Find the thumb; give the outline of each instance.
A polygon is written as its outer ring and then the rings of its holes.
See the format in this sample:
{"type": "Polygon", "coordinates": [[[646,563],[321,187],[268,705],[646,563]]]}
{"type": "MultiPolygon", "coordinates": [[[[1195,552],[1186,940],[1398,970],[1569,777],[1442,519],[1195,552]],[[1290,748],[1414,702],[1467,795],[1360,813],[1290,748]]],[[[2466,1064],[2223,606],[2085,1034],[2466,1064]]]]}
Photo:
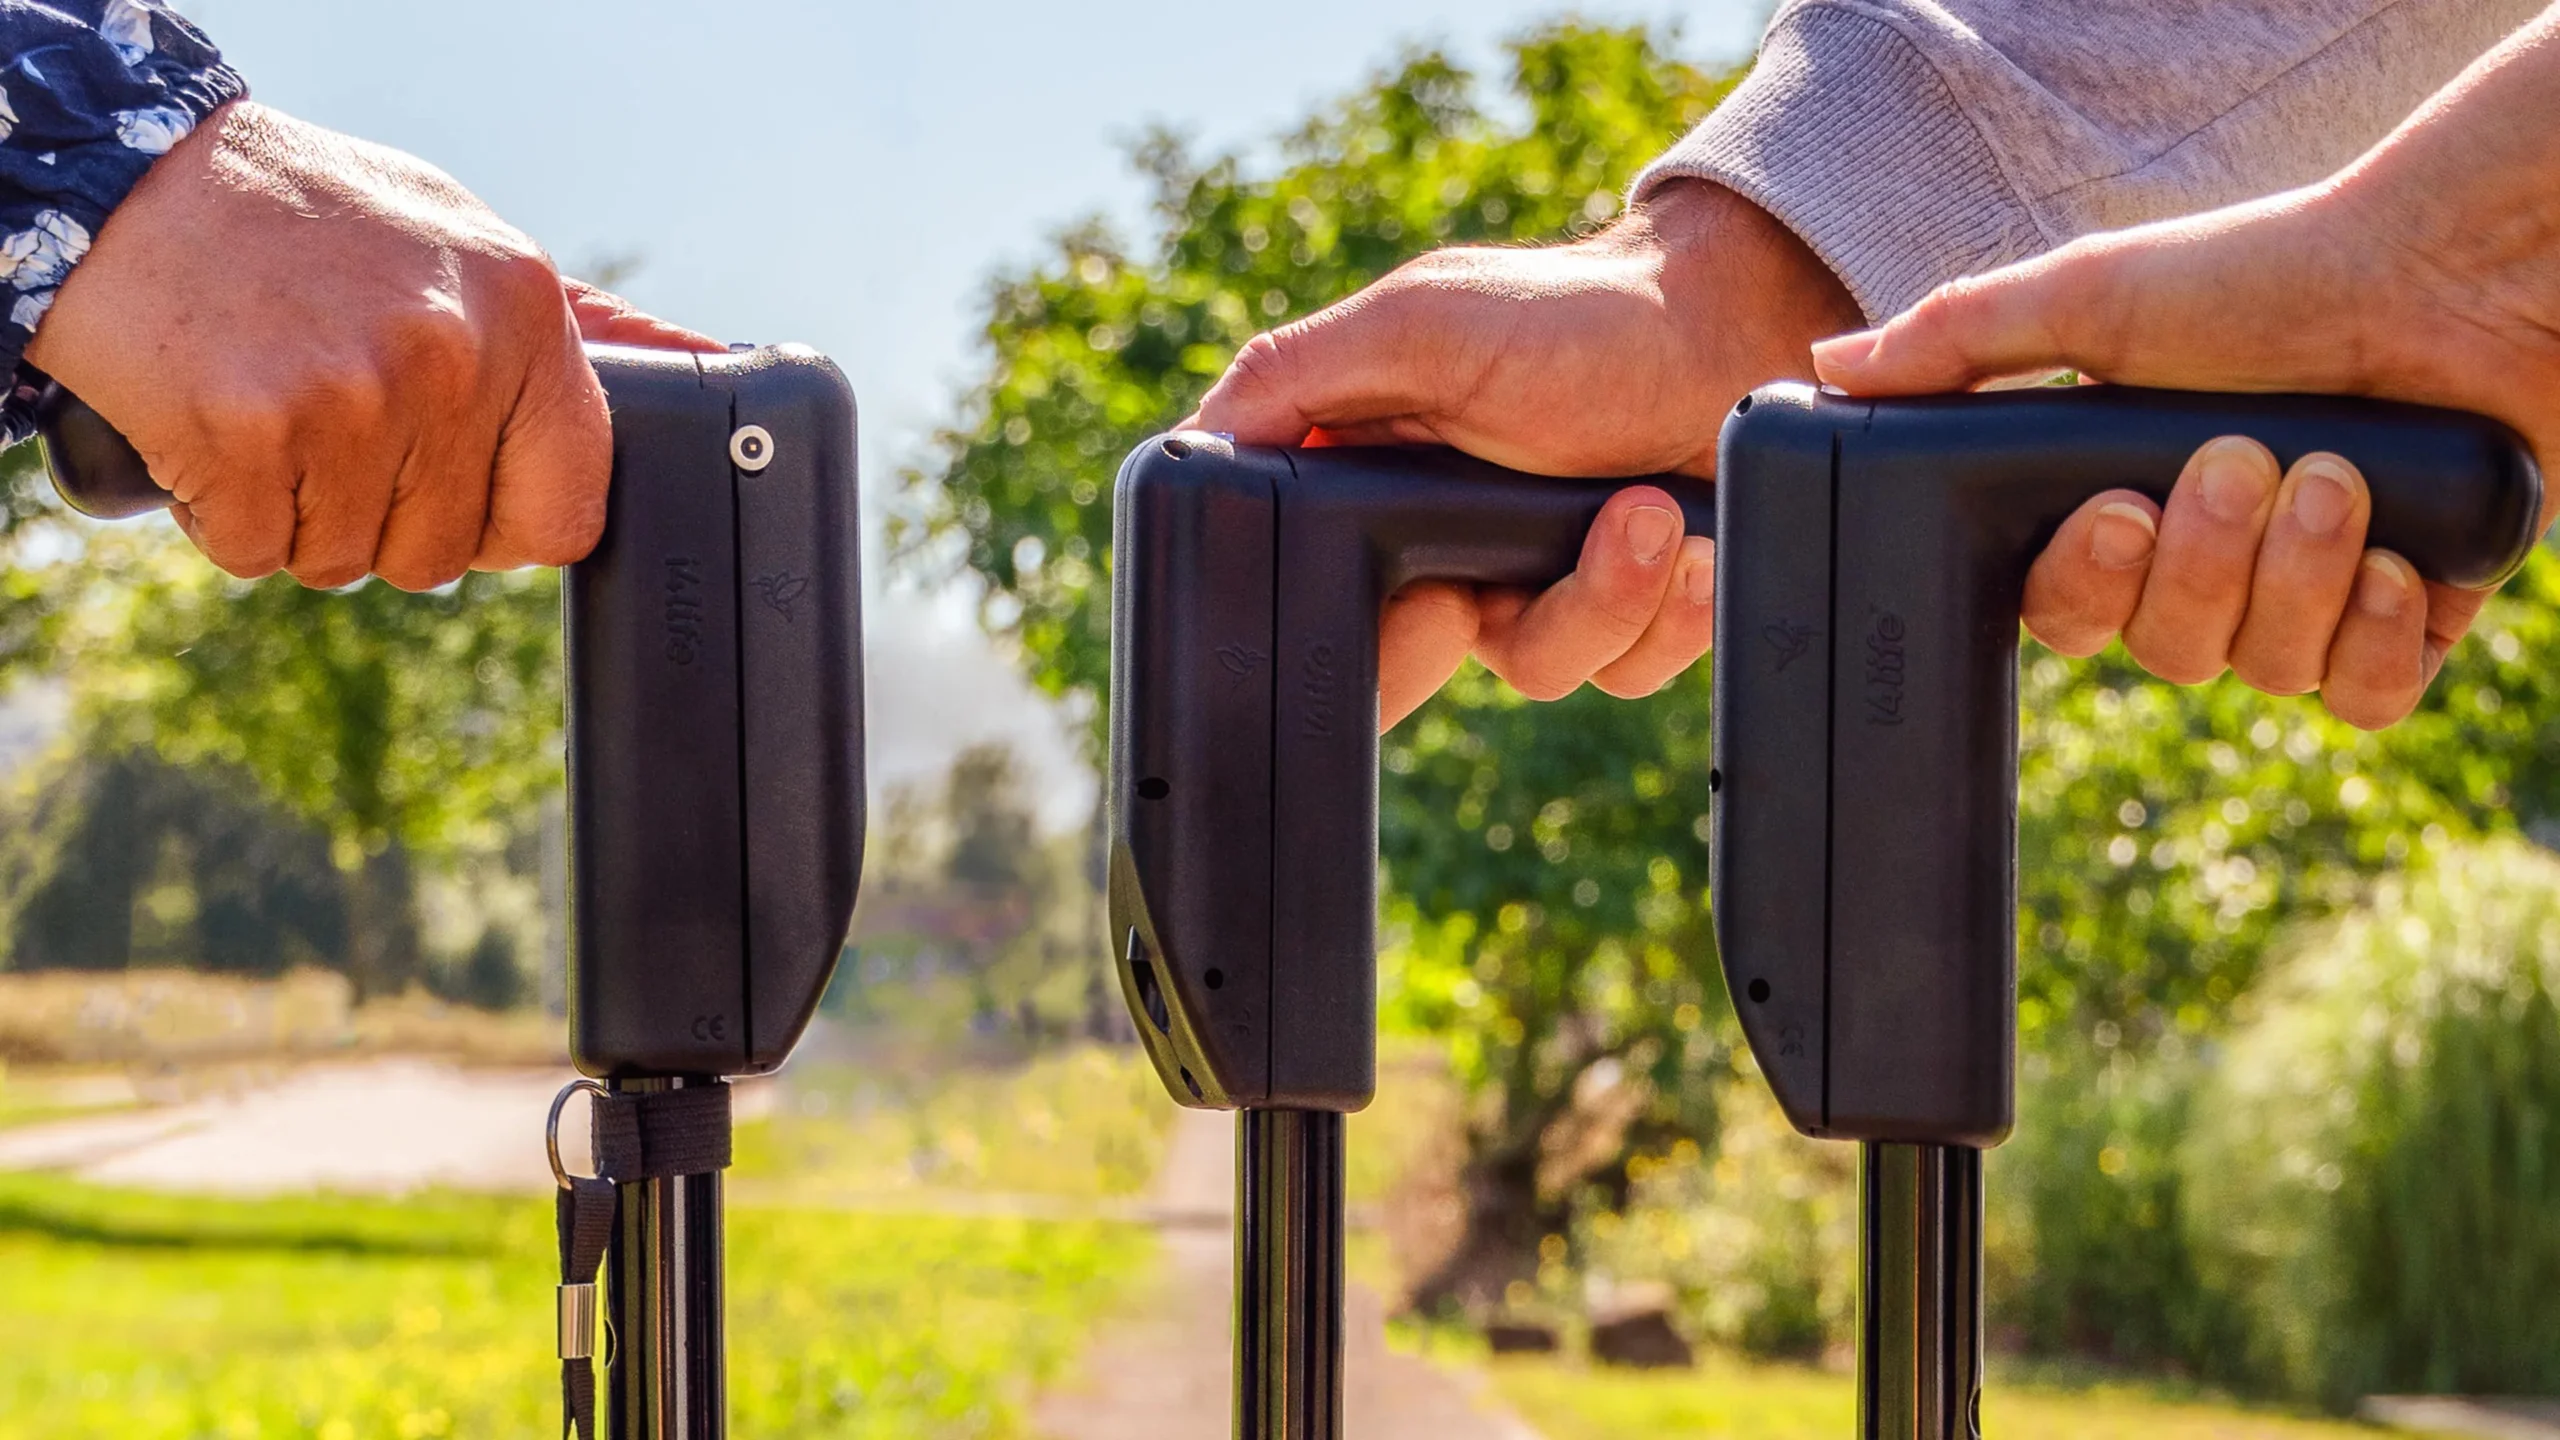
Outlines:
{"type": "Polygon", "coordinates": [[[2081,258],[2066,251],[1943,286],[1883,326],[1816,342],[1812,354],[1817,379],[1856,394],[1915,394],[1971,389],[1991,381],[2086,367],[2086,359],[2065,337],[2089,332],[2084,313],[2091,292],[2081,258]]]}
{"type": "Polygon", "coordinates": [[[643,312],[622,297],[566,275],[560,280],[583,341],[652,349],[715,353],[726,349],[722,342],[643,312]]]}
{"type": "Polygon", "coordinates": [[[1203,399],[1189,427],[1230,433],[1247,445],[1298,445],[1316,428],[1359,431],[1354,427],[1443,410],[1446,397],[1466,391],[1452,379],[1468,356],[1478,354],[1464,297],[1403,285],[1392,279],[1327,309],[1248,342],[1203,399]]]}

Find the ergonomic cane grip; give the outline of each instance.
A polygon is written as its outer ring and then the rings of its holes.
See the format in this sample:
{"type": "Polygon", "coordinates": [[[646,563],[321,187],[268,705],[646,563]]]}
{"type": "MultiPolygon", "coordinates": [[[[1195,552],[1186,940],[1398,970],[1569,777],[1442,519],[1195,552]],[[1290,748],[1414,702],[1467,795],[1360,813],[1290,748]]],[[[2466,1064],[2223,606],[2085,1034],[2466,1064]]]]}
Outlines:
{"type": "Polygon", "coordinates": [[[2427,578],[2465,587],[2495,584],[2519,565],[2539,533],[2541,484],[2527,448],[2509,429],[2481,417],[2408,405],[2330,397],[2213,395],[2094,386],[1868,402],[1783,384],[1747,396],[1726,424],[1720,449],[1712,886],[1720,953],[1745,1032],[1787,1115],[1806,1133],[1856,1140],[1989,1146],[2005,1138],[2013,1118],[2016,964],[2016,659],[2019,609],[2028,568],[2062,521],[2090,496],[2121,486],[2163,501],[2193,451],[2219,435],[2252,435],[2288,465],[2313,449],[2339,452],[2359,466],[2373,495],[2368,544],[2397,550],[2427,578]]]}
{"type": "Polygon", "coordinates": [[[802,346],[771,346],[716,355],[600,348],[590,351],[614,414],[615,448],[606,524],[596,550],[564,573],[572,849],[571,1054],[581,1070],[600,1077],[727,1075],[772,1071],[788,1056],[826,989],[848,933],[865,838],[856,414],[852,392],[831,362],[802,346]]]}
{"type": "Polygon", "coordinates": [[[57,383],[47,379],[39,392],[34,414],[53,488],[70,508],[93,519],[110,520],[129,518],[163,509],[172,503],[172,495],[152,479],[147,464],[122,434],[82,400],[57,383]]]}
{"type": "MultiPolygon", "coordinates": [[[[1630,482],[1529,477],[1439,449],[1242,449],[1217,436],[1179,433],[1142,444],[1122,467],[1115,499],[1110,904],[1121,979],[1138,1030],[1174,1098],[1191,1106],[1358,1110],[1374,1092],[1377,817],[1377,628],[1385,598],[1415,579],[1542,587],[1570,573],[1602,503],[1630,482]]],[[[1680,502],[1691,534],[1712,532],[1712,491],[1696,480],[1653,478],[1680,502]]]]}

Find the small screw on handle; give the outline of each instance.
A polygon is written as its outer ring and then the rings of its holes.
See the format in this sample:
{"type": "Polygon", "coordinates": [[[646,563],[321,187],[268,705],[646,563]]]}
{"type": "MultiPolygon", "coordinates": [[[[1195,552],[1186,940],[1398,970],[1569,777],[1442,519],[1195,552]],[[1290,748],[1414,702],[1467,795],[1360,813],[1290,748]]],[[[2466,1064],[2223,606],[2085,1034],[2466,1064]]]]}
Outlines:
{"type": "Polygon", "coordinates": [[[44,443],[49,474],[56,491],[70,508],[93,519],[118,520],[166,509],[172,502],[171,493],[154,481],[144,460],[115,427],[59,383],[47,381],[35,404],[36,428],[44,443]]]}

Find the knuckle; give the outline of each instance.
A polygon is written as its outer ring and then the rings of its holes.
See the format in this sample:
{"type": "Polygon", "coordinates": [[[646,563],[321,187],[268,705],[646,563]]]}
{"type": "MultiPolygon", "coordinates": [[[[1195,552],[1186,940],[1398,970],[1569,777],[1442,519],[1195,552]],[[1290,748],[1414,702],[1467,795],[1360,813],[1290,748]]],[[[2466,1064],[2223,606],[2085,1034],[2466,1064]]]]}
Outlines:
{"type": "Polygon", "coordinates": [[[434,590],[461,578],[468,571],[468,557],[462,559],[440,558],[429,561],[406,559],[380,561],[375,572],[383,581],[402,591],[416,593],[434,590]]]}
{"type": "Polygon", "coordinates": [[[2085,658],[2099,653],[2115,636],[2116,631],[2066,619],[2042,618],[2025,622],[2029,633],[2047,648],[2067,658],[2085,658]]]}
{"type": "Polygon", "coordinates": [[[1230,363],[1223,385],[1234,390],[1269,391],[1285,389],[1294,353],[1278,331],[1265,331],[1254,336],[1240,349],[1230,363]]]}
{"type": "Polygon", "coordinates": [[[254,580],[266,578],[284,569],[284,555],[267,549],[240,549],[224,545],[200,545],[208,559],[220,569],[237,579],[254,580]]]}
{"type": "Polygon", "coordinates": [[[2407,715],[2414,704],[2414,700],[2368,693],[2353,689],[2324,693],[2324,704],[2335,717],[2360,730],[2371,732],[2389,728],[2407,715]]]}
{"type": "Polygon", "coordinates": [[[390,377],[382,366],[346,366],[312,382],[308,401],[314,408],[314,418],[338,435],[368,435],[383,427],[392,410],[390,377]]]}
{"type": "Polygon", "coordinates": [[[2218,678],[2228,666],[2225,655],[2191,645],[2167,644],[2149,636],[2129,631],[2125,637],[2127,650],[2135,661],[2154,676],[2178,685],[2197,685],[2218,678]]]}
{"type": "Polygon", "coordinates": [[[226,462],[243,468],[291,471],[293,467],[283,459],[290,452],[294,429],[294,407],[279,396],[261,393],[212,400],[199,413],[196,429],[226,462]]]}
{"type": "Polygon", "coordinates": [[[442,403],[469,394],[476,388],[484,351],[479,329],[465,316],[445,307],[423,308],[402,318],[392,328],[386,344],[391,372],[400,376],[404,389],[420,392],[442,403]]]}
{"type": "Polygon", "coordinates": [[[1451,646],[1471,646],[1479,632],[1478,609],[1471,595],[1455,587],[1435,584],[1412,586],[1393,601],[1397,624],[1420,636],[1451,646]]]}
{"type": "Polygon", "coordinates": [[[528,241],[508,246],[488,259],[485,272],[503,299],[513,305],[557,309],[565,312],[568,303],[557,269],[546,255],[528,241]]]}
{"type": "Polygon", "coordinates": [[[1605,671],[1593,679],[1594,686],[1614,698],[1625,700],[1642,699],[1657,693],[1666,686],[1675,675],[1661,675],[1646,677],[1629,676],[1605,671]]]}
{"type": "Polygon", "coordinates": [[[2272,696],[2296,696],[2313,692],[2320,687],[2321,669],[2318,659],[2307,660],[2290,654],[2255,654],[2244,651],[2233,656],[2230,667],[2235,677],[2252,689],[2272,696]]]}
{"type": "Polygon", "coordinates": [[[533,523],[505,528],[505,550],[513,564],[551,566],[571,564],[585,557],[601,537],[606,517],[602,494],[565,496],[544,511],[533,523]]]}
{"type": "Polygon", "coordinates": [[[331,590],[347,586],[364,577],[368,568],[364,563],[342,560],[291,566],[289,572],[302,586],[317,590],[331,590]]]}
{"type": "Polygon", "coordinates": [[[1512,680],[1513,688],[1526,698],[1538,702],[1551,702],[1563,699],[1580,687],[1581,682],[1552,677],[1538,676],[1512,680]]]}
{"type": "Polygon", "coordinates": [[[1569,675],[1558,669],[1532,661],[1523,663],[1516,657],[1487,658],[1488,667],[1517,693],[1532,701],[1547,702],[1561,699],[1578,689],[1586,677],[1569,675]]]}

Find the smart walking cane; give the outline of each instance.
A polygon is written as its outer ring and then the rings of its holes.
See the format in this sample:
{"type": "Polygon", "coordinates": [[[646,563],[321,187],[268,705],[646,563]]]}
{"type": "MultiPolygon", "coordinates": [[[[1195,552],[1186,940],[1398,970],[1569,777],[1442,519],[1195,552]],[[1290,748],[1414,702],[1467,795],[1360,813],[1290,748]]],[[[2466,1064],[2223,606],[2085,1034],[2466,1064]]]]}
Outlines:
{"type": "MultiPolygon", "coordinates": [[[[2435,581],[2492,585],[2522,560],[2539,525],[2540,481],[2518,438],[2486,419],[2418,407],[2318,397],[2229,397],[2097,387],[1878,402],[1780,384],[1741,401],[1724,430],[1712,522],[1701,486],[1670,479],[1694,532],[1720,535],[1712,837],[1720,960],[1749,1044],[1788,1117],[1806,1134],[1862,1144],[1861,1436],[1869,1440],[1958,1440],[1979,1433],[1982,1151],[2007,1137],[2015,1103],[2016,620],[2028,565],[2064,517],[2092,494],[2121,486],[2163,498],[2192,450],[2223,433],[2254,435],[2287,461],[2320,447],[2358,462],[2374,496],[2370,534],[2435,581]]],[[[1410,578],[1541,584],[1566,575],[1610,485],[1527,477],[1435,450],[1253,450],[1186,433],[1142,445],[1121,471],[1116,519],[1110,906],[1124,989],[1155,1064],[1179,1103],[1240,1110],[1236,1418],[1237,1440],[1335,1440],[1341,1434],[1341,1119],[1374,1087],[1375,627],[1381,601],[1410,578]]]]}
{"type": "MultiPolygon", "coordinates": [[[[606,527],[597,549],[564,575],[571,814],[570,1052],[585,1075],[552,1108],[554,1166],[561,1179],[563,1400],[582,1436],[593,1429],[593,1365],[606,1360],[606,1434],[616,1440],[718,1440],[725,1432],[721,1172],[730,1158],[727,1077],[774,1071],[796,1045],[834,970],[850,921],[865,834],[855,404],[840,373],[803,347],[767,347],[711,356],[600,347],[590,352],[613,407],[614,457],[606,527]],[[599,1177],[577,1177],[560,1164],[555,1131],[563,1105],[578,1091],[590,1094],[599,1177]],[[602,1334],[598,1326],[597,1266],[604,1269],[602,1334]]],[[[105,519],[168,504],[130,448],[96,413],[57,389],[38,407],[57,486],[74,507],[105,519]]]]}

